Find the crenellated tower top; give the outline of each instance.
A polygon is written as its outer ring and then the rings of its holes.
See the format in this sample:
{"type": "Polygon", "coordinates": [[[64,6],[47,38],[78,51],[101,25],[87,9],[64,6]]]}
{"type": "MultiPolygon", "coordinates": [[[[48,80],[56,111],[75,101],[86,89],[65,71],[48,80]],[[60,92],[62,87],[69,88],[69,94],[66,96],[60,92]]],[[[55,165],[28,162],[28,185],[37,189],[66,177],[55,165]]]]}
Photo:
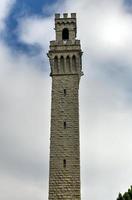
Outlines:
{"type": "Polygon", "coordinates": [[[57,41],[68,40],[75,40],[76,36],[76,13],[71,13],[71,15],[69,18],[67,13],[64,13],[62,18],[60,15],[61,14],[55,14],[55,25],[56,35],[56,39],[57,41]]]}

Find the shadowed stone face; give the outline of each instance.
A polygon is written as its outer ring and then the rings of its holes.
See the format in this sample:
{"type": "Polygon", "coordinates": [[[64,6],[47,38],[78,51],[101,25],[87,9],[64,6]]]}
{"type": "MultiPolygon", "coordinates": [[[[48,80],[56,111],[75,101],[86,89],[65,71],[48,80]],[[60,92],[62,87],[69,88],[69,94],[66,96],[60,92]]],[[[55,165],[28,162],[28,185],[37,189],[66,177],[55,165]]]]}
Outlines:
{"type": "Polygon", "coordinates": [[[66,13],[65,13],[61,19],[60,14],[56,14],[55,20],[56,40],[50,42],[50,49],[48,55],[50,62],[51,67],[52,87],[52,94],[51,117],[51,126],[50,149],[50,163],[49,186],[49,200],[80,200],[80,153],[79,130],[79,103],[78,101],[79,83],[82,72],[81,59],[82,51],[81,53],[80,41],[76,39],[76,13],[71,14],[70,19],[66,13]]]}

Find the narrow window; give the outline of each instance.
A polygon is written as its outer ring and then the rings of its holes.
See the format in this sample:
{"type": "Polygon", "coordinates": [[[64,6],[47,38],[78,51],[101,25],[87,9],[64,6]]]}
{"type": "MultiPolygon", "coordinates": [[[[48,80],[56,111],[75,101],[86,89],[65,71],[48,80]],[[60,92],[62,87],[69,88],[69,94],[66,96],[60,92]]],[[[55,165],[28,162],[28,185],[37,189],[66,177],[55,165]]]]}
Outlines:
{"type": "Polygon", "coordinates": [[[54,73],[58,73],[59,72],[58,67],[58,58],[57,55],[54,59],[54,73]]]}
{"type": "Polygon", "coordinates": [[[64,73],[64,58],[65,57],[61,56],[60,61],[61,72],[64,73]]]}
{"type": "Polygon", "coordinates": [[[76,72],[76,59],[75,54],[72,58],[72,68],[73,72],[76,72]]]}
{"type": "Polygon", "coordinates": [[[64,91],[64,96],[66,96],[67,92],[65,88],[64,91]]]}
{"type": "Polygon", "coordinates": [[[64,122],[64,129],[66,129],[66,122],[64,122]]]}
{"type": "Polygon", "coordinates": [[[69,55],[68,57],[67,55],[66,62],[66,70],[69,74],[71,72],[70,59],[69,55]]]}
{"type": "Polygon", "coordinates": [[[66,160],[64,158],[63,163],[63,167],[66,168],[66,160]]]}
{"type": "Polygon", "coordinates": [[[69,40],[69,30],[66,28],[64,28],[62,32],[62,40],[69,40]]]}

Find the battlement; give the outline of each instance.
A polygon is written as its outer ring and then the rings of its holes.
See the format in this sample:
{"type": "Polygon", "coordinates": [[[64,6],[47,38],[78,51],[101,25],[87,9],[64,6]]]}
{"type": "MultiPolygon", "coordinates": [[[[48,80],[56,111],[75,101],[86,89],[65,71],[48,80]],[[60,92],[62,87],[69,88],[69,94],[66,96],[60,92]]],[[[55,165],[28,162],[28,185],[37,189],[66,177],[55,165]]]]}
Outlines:
{"type": "Polygon", "coordinates": [[[55,15],[55,19],[61,19],[72,18],[76,19],[76,13],[71,13],[70,17],[68,17],[68,13],[63,13],[63,14],[62,18],[60,13],[56,13],[55,15]]]}
{"type": "Polygon", "coordinates": [[[71,13],[69,17],[68,14],[69,13],[63,13],[62,17],[59,13],[56,13],[55,16],[55,23],[56,39],[57,41],[66,40],[75,40],[76,38],[76,13],[71,13]]]}

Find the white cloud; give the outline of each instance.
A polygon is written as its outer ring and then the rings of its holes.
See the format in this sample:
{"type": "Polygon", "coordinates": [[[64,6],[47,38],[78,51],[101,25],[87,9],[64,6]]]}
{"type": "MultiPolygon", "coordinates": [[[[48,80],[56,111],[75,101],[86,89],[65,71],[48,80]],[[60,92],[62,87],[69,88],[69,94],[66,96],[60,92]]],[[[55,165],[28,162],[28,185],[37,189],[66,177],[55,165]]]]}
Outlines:
{"type": "Polygon", "coordinates": [[[81,38],[83,45],[84,52],[88,52],[90,59],[99,62],[97,63],[107,62],[115,60],[121,64],[123,62],[127,64],[128,60],[132,63],[130,55],[132,43],[131,35],[132,33],[132,24],[131,26],[132,15],[129,13],[127,13],[122,1],[119,0],[115,1],[109,1],[105,0],[99,1],[98,0],[92,1],[76,1],[76,4],[72,4],[69,0],[66,8],[72,12],[74,9],[78,14],[78,28],[79,34],[77,35],[81,38]]]}
{"type": "MultiPolygon", "coordinates": [[[[0,144],[1,148],[0,155],[0,181],[1,179],[0,199],[6,200],[11,199],[38,199],[47,198],[48,193],[47,189],[48,183],[48,160],[49,136],[50,96],[50,79],[48,75],[43,72],[43,73],[38,69],[40,64],[39,61],[40,58],[34,57],[30,57],[20,54],[20,55],[13,51],[1,40],[0,43],[0,111],[0,144]]],[[[5,28],[5,21],[15,1],[10,1],[6,0],[0,2],[0,32],[5,28]]]]}
{"type": "Polygon", "coordinates": [[[15,55],[8,49],[4,43],[0,45],[1,54],[0,77],[0,97],[1,95],[0,104],[0,144],[1,148],[0,155],[1,161],[0,170],[0,174],[3,174],[1,181],[3,182],[0,194],[0,199],[6,200],[10,198],[17,199],[21,196],[21,199],[41,199],[43,195],[47,196],[48,192],[43,194],[44,190],[42,184],[46,191],[48,183],[48,155],[49,143],[50,99],[50,78],[48,74],[43,73],[36,69],[36,61],[31,57],[27,57],[23,55],[15,55]]]}
{"type": "Polygon", "coordinates": [[[10,0],[12,1],[8,0],[1,0],[0,3],[0,31],[3,30],[3,29],[5,25],[5,20],[9,13],[11,9],[11,8],[15,2],[15,0],[10,0]]]}
{"type": "MultiPolygon", "coordinates": [[[[92,1],[91,0],[85,1],[81,1],[77,0],[75,5],[72,1],[65,1],[63,5],[58,4],[58,9],[56,9],[56,12],[77,12],[78,20],[78,36],[81,40],[83,49],[86,54],[87,51],[91,60],[95,62],[102,63],[113,61],[120,64],[130,65],[132,62],[131,56],[132,46],[132,41],[131,37],[132,33],[132,27],[131,23],[132,17],[130,13],[128,13],[123,4],[123,1],[119,0],[113,1],[104,0],[100,1],[96,0],[92,1]]],[[[38,44],[43,47],[48,47],[48,41],[54,39],[53,27],[54,27],[53,21],[53,17],[41,19],[36,17],[32,16],[23,19],[21,26],[20,40],[28,44],[38,44]]]]}
{"type": "Polygon", "coordinates": [[[7,175],[0,174],[0,183],[2,187],[0,187],[0,198],[4,200],[12,199],[17,200],[19,197],[19,200],[28,199],[36,200],[37,199],[43,199],[43,193],[42,191],[46,192],[46,187],[44,183],[30,182],[22,180],[19,179],[11,176],[9,174],[7,175]]]}
{"type": "Polygon", "coordinates": [[[47,51],[50,39],[53,37],[54,33],[54,22],[52,17],[46,18],[46,19],[35,16],[31,17],[30,19],[30,17],[23,19],[19,29],[20,33],[20,40],[25,43],[27,44],[38,45],[43,48],[47,51]]]}
{"type": "Polygon", "coordinates": [[[82,80],[81,86],[80,103],[80,114],[81,118],[80,122],[81,128],[81,152],[82,186],[82,199],[101,199],[105,197],[109,199],[116,199],[119,192],[124,192],[131,184],[131,179],[132,173],[131,169],[132,165],[131,156],[132,151],[131,144],[132,137],[131,133],[132,127],[131,120],[132,114],[132,110],[131,106],[127,106],[124,101],[122,96],[117,94],[117,89],[112,87],[108,87],[107,83],[106,83],[101,80],[96,80],[89,78],[89,81],[82,80]]]}

